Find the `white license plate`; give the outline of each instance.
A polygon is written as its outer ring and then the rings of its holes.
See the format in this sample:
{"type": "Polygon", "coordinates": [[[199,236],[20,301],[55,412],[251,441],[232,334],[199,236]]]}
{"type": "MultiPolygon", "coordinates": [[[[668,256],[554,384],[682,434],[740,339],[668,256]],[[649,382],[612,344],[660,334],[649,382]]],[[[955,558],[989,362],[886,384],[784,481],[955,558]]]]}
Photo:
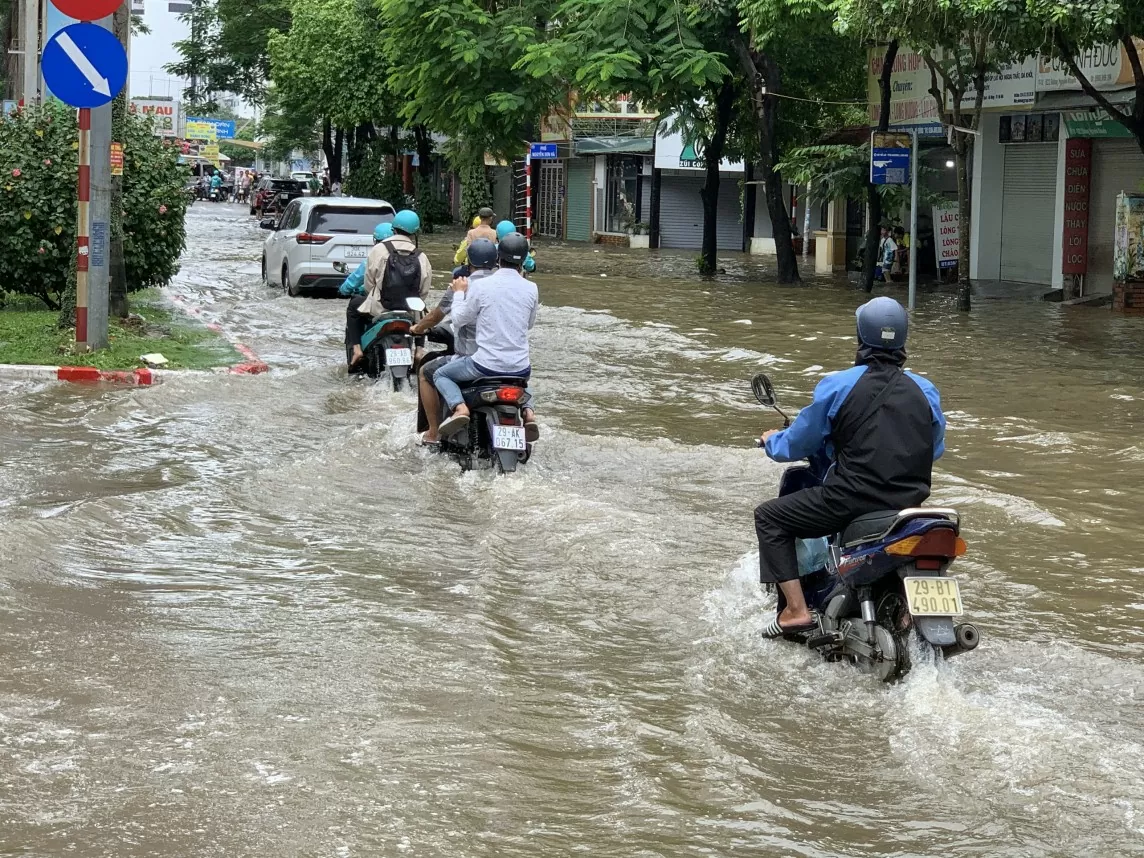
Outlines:
{"type": "Polygon", "coordinates": [[[495,425],[493,435],[493,448],[499,450],[526,451],[526,444],[525,431],[523,426],[501,425],[495,425]]]}
{"type": "Polygon", "coordinates": [[[345,249],[345,257],[347,258],[360,259],[368,257],[368,249],[363,247],[349,247],[345,249]]]}
{"type": "Polygon", "coordinates": [[[387,348],[385,351],[385,360],[387,366],[411,366],[413,362],[412,350],[407,348],[387,348]]]}
{"type": "Polygon", "coordinates": [[[903,579],[909,611],[914,616],[953,616],[962,614],[963,610],[958,581],[952,578],[938,577],[913,577],[903,579]]]}

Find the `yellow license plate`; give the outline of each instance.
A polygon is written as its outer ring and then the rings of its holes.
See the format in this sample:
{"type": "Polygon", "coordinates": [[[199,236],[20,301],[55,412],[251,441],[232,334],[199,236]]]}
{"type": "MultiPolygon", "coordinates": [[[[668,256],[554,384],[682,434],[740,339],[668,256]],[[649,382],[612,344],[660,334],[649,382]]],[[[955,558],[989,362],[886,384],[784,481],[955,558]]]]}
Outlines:
{"type": "Polygon", "coordinates": [[[952,578],[938,577],[915,577],[903,579],[909,611],[914,616],[951,616],[963,614],[963,610],[958,581],[952,578]]]}

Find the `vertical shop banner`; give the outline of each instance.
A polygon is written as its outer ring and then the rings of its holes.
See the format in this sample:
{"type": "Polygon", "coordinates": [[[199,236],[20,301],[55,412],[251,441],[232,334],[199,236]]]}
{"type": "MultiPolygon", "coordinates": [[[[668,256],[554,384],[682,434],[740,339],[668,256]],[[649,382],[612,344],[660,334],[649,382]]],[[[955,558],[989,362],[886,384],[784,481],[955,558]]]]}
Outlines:
{"type": "Polygon", "coordinates": [[[959,211],[956,202],[933,206],[933,218],[935,250],[938,267],[943,269],[955,267],[958,263],[960,255],[959,211]]]}
{"type": "Polygon", "coordinates": [[[1092,139],[1068,139],[1066,146],[1063,240],[1063,273],[1067,275],[1081,275],[1087,273],[1088,260],[1089,213],[1092,164],[1092,139]]]}

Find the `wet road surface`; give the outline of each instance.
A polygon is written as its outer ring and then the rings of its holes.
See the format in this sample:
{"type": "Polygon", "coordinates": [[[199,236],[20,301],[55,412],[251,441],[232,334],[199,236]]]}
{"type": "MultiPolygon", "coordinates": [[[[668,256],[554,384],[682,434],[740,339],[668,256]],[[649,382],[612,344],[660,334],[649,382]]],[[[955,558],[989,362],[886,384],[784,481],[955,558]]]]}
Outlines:
{"type": "MultiPolygon", "coordinates": [[[[774,420],[752,403],[747,380],[764,367],[788,406],[804,405],[822,371],[852,363],[854,292],[830,282],[789,289],[768,283],[766,263],[731,257],[726,278],[708,283],[690,276],[691,257],[568,246],[540,248],[542,309],[533,345],[544,442],[532,463],[510,478],[465,473],[415,446],[412,396],[348,381],[341,366],[343,302],[292,299],[260,285],[258,226],[239,209],[198,204],[189,213],[189,252],[172,290],[229,328],[275,368],[267,377],[193,377],[148,389],[2,383],[0,397],[0,856],[623,856],[1103,856],[1144,854],[1144,563],[1143,324],[1098,311],[990,297],[959,316],[949,294],[926,294],[915,317],[910,364],[940,385],[951,426],[932,501],[960,509],[971,552],[958,564],[968,611],[985,635],[979,651],[887,687],[757,634],[773,602],[758,591],[750,509],[774,492],[781,470],[750,445],[774,420]]],[[[445,239],[427,238],[432,261],[447,265],[445,239]]]]}

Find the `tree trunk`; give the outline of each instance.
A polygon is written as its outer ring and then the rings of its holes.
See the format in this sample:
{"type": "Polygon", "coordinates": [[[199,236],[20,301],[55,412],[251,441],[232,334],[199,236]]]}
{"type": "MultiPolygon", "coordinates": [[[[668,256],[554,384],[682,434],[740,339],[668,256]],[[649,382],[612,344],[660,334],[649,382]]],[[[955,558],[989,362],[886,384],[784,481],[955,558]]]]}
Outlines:
{"type": "MultiPolygon", "coordinates": [[[[881,195],[877,186],[872,183],[867,184],[869,222],[867,228],[862,270],[864,291],[868,293],[873,291],[879,244],[880,228],[883,212],[881,195]]],[[[879,78],[880,110],[877,128],[877,132],[885,132],[889,129],[891,94],[890,86],[893,67],[898,49],[898,41],[890,41],[886,49],[883,60],[883,67],[879,78]]]]}
{"type": "Polygon", "coordinates": [[[330,117],[324,117],[322,121],[322,149],[325,156],[327,165],[331,173],[331,183],[332,181],[334,155],[333,134],[332,123],[330,117]]]}
{"type": "Polygon", "coordinates": [[[703,225],[702,246],[699,264],[700,274],[713,276],[717,271],[717,248],[718,204],[720,185],[720,165],[724,151],[734,103],[734,81],[729,75],[721,85],[715,104],[715,126],[711,139],[707,142],[704,153],[705,165],[705,181],[701,193],[703,213],[703,225]]]}
{"type": "Polygon", "coordinates": [[[958,195],[959,227],[958,291],[957,298],[957,306],[959,310],[967,311],[971,309],[970,254],[969,238],[971,213],[968,162],[973,150],[973,141],[970,137],[961,148],[955,149],[958,195]]]}
{"type": "Polygon", "coordinates": [[[329,161],[331,185],[333,182],[343,183],[342,159],[342,155],[344,144],[345,133],[343,129],[337,128],[334,133],[333,158],[329,161]]]}
{"type": "MultiPolygon", "coordinates": [[[[122,219],[123,201],[123,176],[111,176],[109,240],[109,317],[124,319],[129,315],[129,305],[122,219]]],[[[121,142],[124,138],[123,133],[127,116],[127,93],[121,93],[113,103],[112,135],[114,140],[121,142]]],[[[128,5],[124,3],[120,5],[113,18],[113,31],[126,50],[130,25],[128,5]]]]}
{"type": "Polygon", "coordinates": [[[760,161],[759,166],[777,255],[777,278],[780,283],[796,283],[800,281],[789,214],[783,197],[781,176],[774,167],[780,159],[775,131],[779,100],[776,96],[781,92],[781,70],[776,61],[767,54],[752,49],[737,28],[729,36],[750,90],[753,116],[759,138],[760,161]]]}
{"type": "Polygon", "coordinates": [[[414,125],[414,132],[418,157],[418,172],[423,179],[430,179],[432,172],[432,139],[428,129],[424,124],[414,125]]]}

